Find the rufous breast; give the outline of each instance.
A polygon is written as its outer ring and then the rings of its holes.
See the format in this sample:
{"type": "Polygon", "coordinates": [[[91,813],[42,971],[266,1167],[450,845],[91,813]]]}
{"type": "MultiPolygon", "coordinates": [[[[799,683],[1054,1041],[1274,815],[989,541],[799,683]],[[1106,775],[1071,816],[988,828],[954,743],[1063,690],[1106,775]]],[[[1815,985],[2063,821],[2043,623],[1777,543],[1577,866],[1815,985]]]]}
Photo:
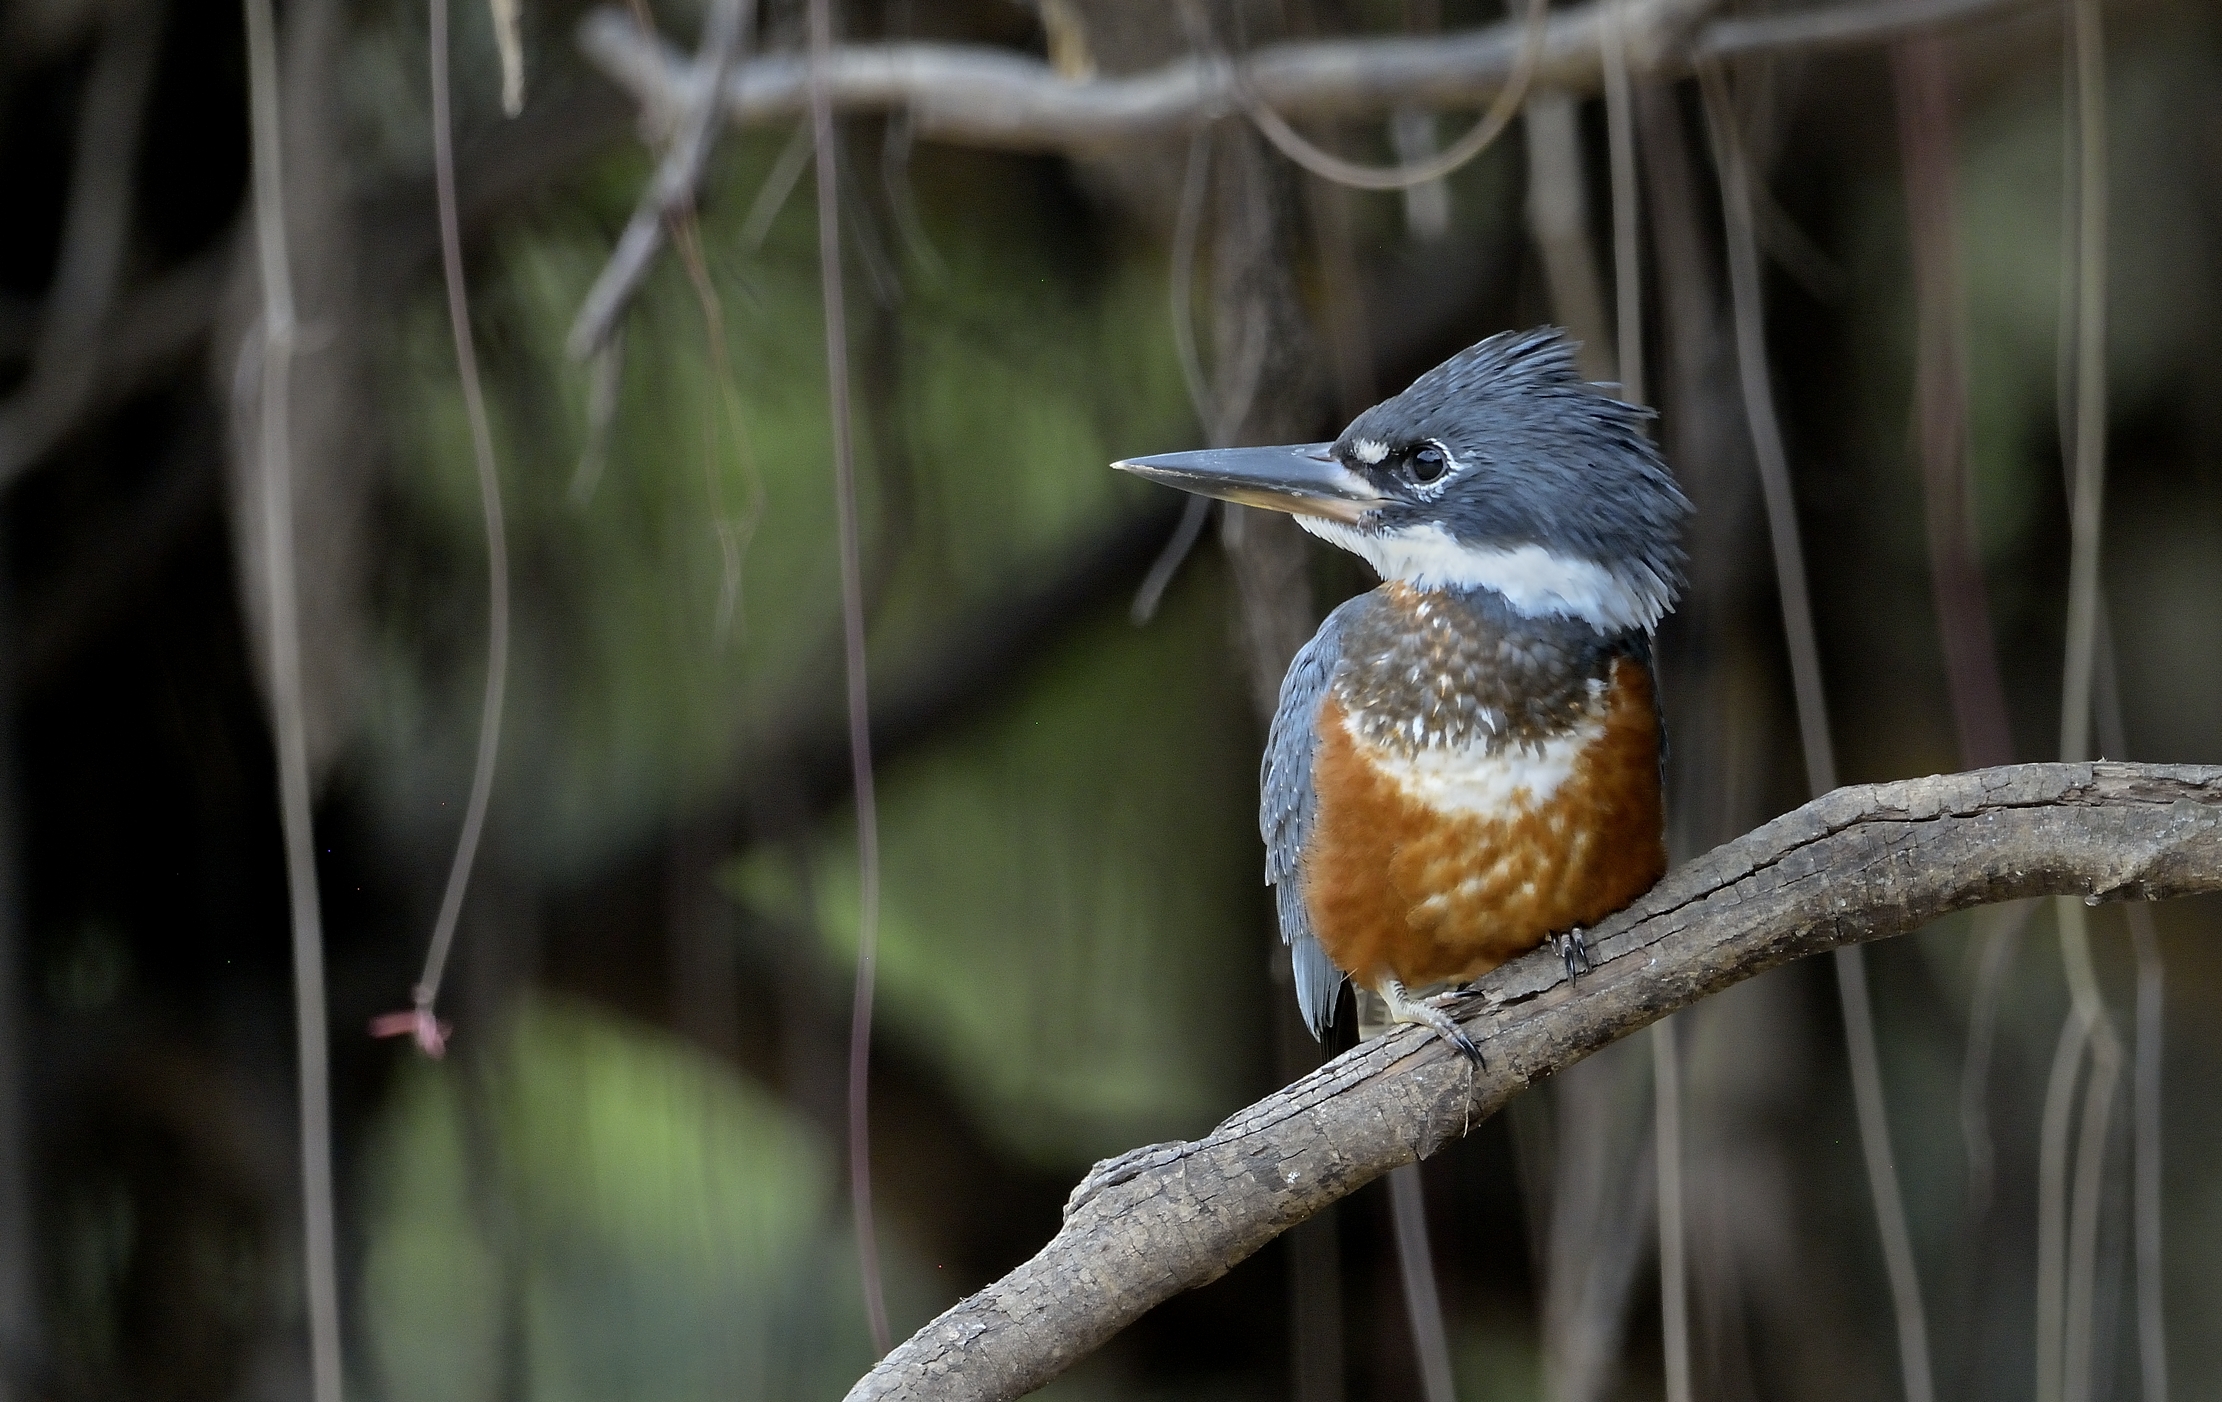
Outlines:
{"type": "Polygon", "coordinates": [[[1364,987],[1392,977],[1409,987],[1474,978],[1558,933],[1598,922],[1649,888],[1665,870],[1658,719],[1651,674],[1640,649],[1518,636],[1522,627],[1435,599],[1430,607],[1458,637],[1430,642],[1414,608],[1430,602],[1408,591],[1374,611],[1402,635],[1388,646],[1359,632],[1351,659],[1320,705],[1314,763],[1315,819],[1303,856],[1303,888],[1317,937],[1331,960],[1364,987]]]}

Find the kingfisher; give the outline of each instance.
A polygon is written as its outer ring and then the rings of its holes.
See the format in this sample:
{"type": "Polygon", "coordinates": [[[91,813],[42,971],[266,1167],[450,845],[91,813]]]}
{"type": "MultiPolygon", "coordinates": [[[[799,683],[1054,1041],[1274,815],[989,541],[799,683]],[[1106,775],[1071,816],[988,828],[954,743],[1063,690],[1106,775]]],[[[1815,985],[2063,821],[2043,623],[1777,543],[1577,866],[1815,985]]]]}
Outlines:
{"type": "Polygon", "coordinates": [[[1362,990],[1361,1024],[1419,1023],[1479,1062],[1479,1048],[1429,993],[1462,984],[1550,940],[1574,973],[1588,961],[1582,932],[1650,888],[1666,870],[1662,791],[1664,732],[1653,668],[1654,631],[1683,588],[1681,529],[1692,509],[1646,431],[1652,412],[1582,378],[1566,334],[1548,328],[1489,336],[1356,417],[1333,443],[1201,450],[1123,460],[1115,468],[1202,495],[1290,513],[1304,530],[1364,559],[1384,582],[1333,610],[1285,674],[1262,765],[1260,823],[1282,936],[1291,954],[1300,1011],[1316,1039],[1331,1025],[1344,980],[1362,990]]]}

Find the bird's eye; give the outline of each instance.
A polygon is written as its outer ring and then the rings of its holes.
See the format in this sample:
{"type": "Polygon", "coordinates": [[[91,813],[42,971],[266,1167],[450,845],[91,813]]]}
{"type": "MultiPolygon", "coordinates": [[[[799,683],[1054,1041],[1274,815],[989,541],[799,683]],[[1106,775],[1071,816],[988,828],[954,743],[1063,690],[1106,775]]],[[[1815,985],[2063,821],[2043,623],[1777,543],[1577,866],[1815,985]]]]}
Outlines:
{"type": "Polygon", "coordinates": [[[1422,485],[1432,483],[1441,477],[1447,469],[1448,463],[1447,457],[1441,448],[1432,444],[1420,446],[1412,455],[1409,461],[1409,473],[1413,481],[1422,485]]]}

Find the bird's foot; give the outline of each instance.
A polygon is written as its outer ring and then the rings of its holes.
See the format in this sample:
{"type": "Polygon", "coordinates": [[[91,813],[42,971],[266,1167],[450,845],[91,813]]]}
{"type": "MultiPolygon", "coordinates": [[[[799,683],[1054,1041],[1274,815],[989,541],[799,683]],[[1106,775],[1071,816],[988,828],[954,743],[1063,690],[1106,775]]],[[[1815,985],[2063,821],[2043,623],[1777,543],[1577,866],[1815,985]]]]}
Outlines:
{"type": "Polygon", "coordinates": [[[1551,937],[1551,944],[1562,958],[1569,983],[1573,981],[1581,974],[1592,972],[1594,965],[1585,932],[1579,927],[1574,927],[1564,934],[1551,937]]]}
{"type": "Polygon", "coordinates": [[[1411,997],[1400,981],[1385,978],[1376,993],[1384,1005],[1390,1022],[1415,1024],[1429,1028],[1478,1067],[1486,1065],[1479,1047],[1448,1013],[1426,1001],[1411,997]]]}

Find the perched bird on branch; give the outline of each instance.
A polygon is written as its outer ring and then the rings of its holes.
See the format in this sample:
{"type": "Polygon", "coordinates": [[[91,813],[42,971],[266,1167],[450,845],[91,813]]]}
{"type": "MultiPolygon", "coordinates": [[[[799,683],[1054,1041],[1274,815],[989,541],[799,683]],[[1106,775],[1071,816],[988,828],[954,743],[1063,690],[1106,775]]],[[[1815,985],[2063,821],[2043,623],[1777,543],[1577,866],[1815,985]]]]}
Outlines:
{"type": "Polygon", "coordinates": [[[1360,414],[1332,444],[1203,450],[1124,460],[1115,467],[1195,493],[1291,513],[1305,530],[1367,560],[1385,583],[1337,607],[1294,660],[1283,682],[1262,770],[1261,831],[1302,1012],[1316,1037],[1331,1023],[1344,978],[1360,989],[1360,1025],[1419,1022],[1478,1060],[1476,1045],[1429,997],[1553,939],[1573,972],[1587,960],[1581,932],[1650,888],[1665,870],[1661,776],[1663,732],[1652,668],[1652,633],[1682,587],[1679,529],[1691,508],[1644,430],[1649,413],[1580,378],[1570,340],[1548,328],[1489,337],[1421,376],[1406,391],[1360,414]]]}

